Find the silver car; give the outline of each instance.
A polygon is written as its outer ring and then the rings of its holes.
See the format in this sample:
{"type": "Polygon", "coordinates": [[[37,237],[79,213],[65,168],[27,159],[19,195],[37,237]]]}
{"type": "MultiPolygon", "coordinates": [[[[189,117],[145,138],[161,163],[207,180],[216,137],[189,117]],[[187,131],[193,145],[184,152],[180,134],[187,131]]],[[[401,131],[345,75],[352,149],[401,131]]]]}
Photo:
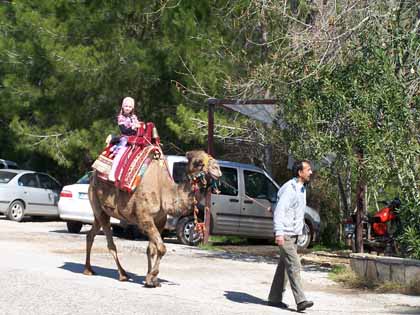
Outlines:
{"type": "Polygon", "coordinates": [[[19,169],[19,167],[17,163],[9,160],[0,159],[0,169],[19,169]]]}
{"type": "Polygon", "coordinates": [[[61,188],[60,183],[55,179],[47,174],[32,171],[8,169],[2,169],[0,172],[0,213],[4,214],[11,220],[20,222],[25,215],[36,216],[49,216],[58,217],[58,210],[57,205],[61,188]]]}

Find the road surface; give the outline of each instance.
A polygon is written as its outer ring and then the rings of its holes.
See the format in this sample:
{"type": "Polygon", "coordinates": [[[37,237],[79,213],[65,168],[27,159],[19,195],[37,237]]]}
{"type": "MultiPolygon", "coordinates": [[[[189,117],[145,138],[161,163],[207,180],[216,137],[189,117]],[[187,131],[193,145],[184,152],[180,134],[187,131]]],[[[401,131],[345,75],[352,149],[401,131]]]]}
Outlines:
{"type": "MultiPolygon", "coordinates": [[[[152,289],[143,286],[147,265],[146,254],[147,242],[115,238],[121,263],[133,280],[126,282],[119,282],[113,259],[107,250],[104,235],[98,235],[93,246],[92,264],[97,276],[86,276],[82,274],[84,264],[86,227],[78,234],[68,234],[64,222],[41,221],[11,222],[0,215],[0,314],[72,314],[187,314],[296,314],[296,308],[289,287],[283,301],[290,305],[287,311],[268,306],[266,300],[276,265],[272,258],[207,251],[174,243],[167,243],[167,255],[162,259],[159,277],[163,286],[152,289]]],[[[395,294],[378,294],[344,289],[328,279],[326,272],[313,266],[305,266],[302,275],[307,296],[316,303],[314,307],[304,312],[308,314],[420,314],[420,297],[395,294]]]]}

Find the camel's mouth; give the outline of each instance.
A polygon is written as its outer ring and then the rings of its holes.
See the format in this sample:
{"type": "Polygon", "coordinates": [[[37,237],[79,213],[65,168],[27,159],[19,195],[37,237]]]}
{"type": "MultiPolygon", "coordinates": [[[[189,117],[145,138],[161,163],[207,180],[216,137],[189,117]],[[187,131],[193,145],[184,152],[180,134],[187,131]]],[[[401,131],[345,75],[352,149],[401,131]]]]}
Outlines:
{"type": "Polygon", "coordinates": [[[215,180],[218,180],[222,175],[222,173],[218,164],[216,160],[213,159],[209,161],[209,165],[208,170],[209,175],[215,180]]]}

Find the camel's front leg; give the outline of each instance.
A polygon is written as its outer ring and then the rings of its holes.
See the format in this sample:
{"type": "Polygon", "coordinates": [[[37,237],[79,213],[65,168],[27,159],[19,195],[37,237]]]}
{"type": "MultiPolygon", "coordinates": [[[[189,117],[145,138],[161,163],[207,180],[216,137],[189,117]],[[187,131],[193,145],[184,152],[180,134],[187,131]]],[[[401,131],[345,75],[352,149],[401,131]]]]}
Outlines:
{"type": "Polygon", "coordinates": [[[101,223],[105,237],[106,235],[108,249],[111,254],[113,257],[116,263],[119,275],[119,280],[122,281],[128,281],[129,278],[127,274],[121,265],[118,258],[117,249],[115,243],[114,243],[112,234],[110,221],[110,217],[104,213],[103,217],[101,219],[101,223]]]}
{"type": "Polygon", "coordinates": [[[95,274],[93,270],[92,269],[90,261],[91,251],[92,246],[96,235],[99,231],[100,230],[100,226],[99,221],[95,218],[91,229],[88,233],[86,239],[86,256],[84,272],[82,272],[86,275],[93,275],[95,274]]]}
{"type": "Polygon", "coordinates": [[[163,242],[160,234],[153,222],[146,228],[146,232],[149,238],[149,243],[147,251],[148,261],[148,274],[147,272],[145,287],[156,287],[160,286],[159,282],[157,277],[159,272],[159,267],[161,258],[166,254],[166,248],[163,242]]]}

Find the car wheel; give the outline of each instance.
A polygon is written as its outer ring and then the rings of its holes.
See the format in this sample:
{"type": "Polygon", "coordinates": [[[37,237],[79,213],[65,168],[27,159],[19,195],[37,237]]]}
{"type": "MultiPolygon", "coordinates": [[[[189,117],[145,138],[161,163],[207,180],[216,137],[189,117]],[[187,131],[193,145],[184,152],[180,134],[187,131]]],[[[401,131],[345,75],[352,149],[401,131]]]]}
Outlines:
{"type": "Polygon", "coordinates": [[[79,233],[81,231],[83,223],[76,221],[68,221],[67,224],[67,229],[69,233],[79,233]]]}
{"type": "Polygon", "coordinates": [[[176,228],[176,231],[177,237],[180,242],[185,245],[189,245],[194,246],[198,245],[202,238],[201,237],[200,233],[196,232],[194,229],[194,218],[192,217],[184,217],[178,221],[176,228]],[[192,237],[192,240],[189,238],[192,237]]]}
{"type": "Polygon", "coordinates": [[[9,219],[17,222],[21,222],[24,216],[24,205],[21,201],[15,200],[17,201],[13,201],[9,207],[7,216],[8,216],[9,219]]]}
{"type": "Polygon", "coordinates": [[[311,242],[312,238],[312,230],[310,225],[305,220],[303,230],[303,234],[300,236],[298,238],[297,244],[300,249],[304,249],[308,248],[311,242]]]}

